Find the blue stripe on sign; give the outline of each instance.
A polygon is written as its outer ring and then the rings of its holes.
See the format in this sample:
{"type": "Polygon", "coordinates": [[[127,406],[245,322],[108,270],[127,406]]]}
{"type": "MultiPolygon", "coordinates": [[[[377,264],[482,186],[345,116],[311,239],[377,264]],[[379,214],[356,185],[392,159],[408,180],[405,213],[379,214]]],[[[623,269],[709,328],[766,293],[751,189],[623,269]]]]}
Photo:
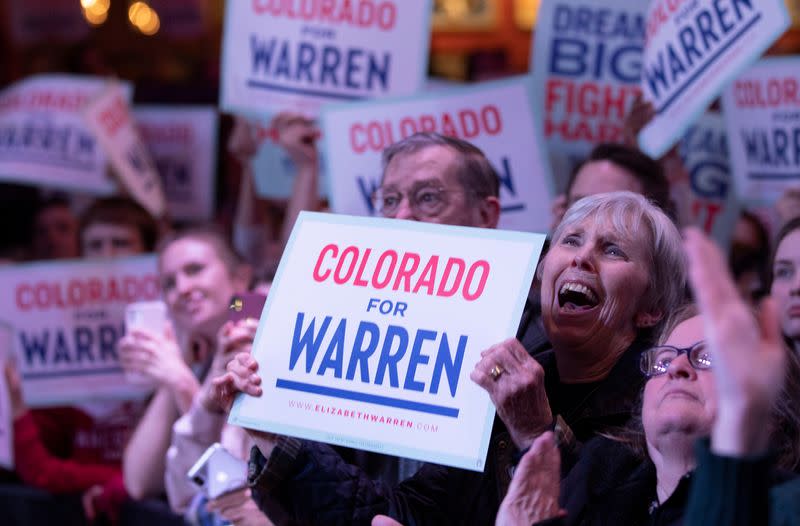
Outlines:
{"type": "Polygon", "coordinates": [[[367,97],[358,95],[350,95],[338,93],[333,93],[320,90],[315,90],[289,87],[251,79],[247,81],[248,87],[281,92],[321,97],[341,100],[352,101],[364,100],[367,97]]]}
{"type": "Polygon", "coordinates": [[[502,206],[501,208],[501,212],[511,212],[520,211],[525,209],[525,204],[521,203],[519,204],[510,205],[502,206]]]}
{"type": "Polygon", "coordinates": [[[460,410],[455,408],[410,401],[388,397],[357,392],[282,379],[277,379],[275,387],[279,388],[322,395],[332,397],[369,403],[379,405],[404,409],[425,413],[457,418],[460,410]]]}
{"type": "Polygon", "coordinates": [[[35,163],[49,165],[66,168],[82,170],[94,170],[95,166],[93,162],[89,161],[83,161],[66,159],[62,159],[33,154],[24,154],[20,152],[6,152],[0,152],[0,160],[8,162],[35,163]]]}
{"type": "Polygon", "coordinates": [[[781,173],[759,172],[750,172],[747,177],[751,179],[762,180],[781,180],[796,179],[800,179],[800,173],[781,173]]]}
{"type": "Polygon", "coordinates": [[[85,370],[55,371],[51,372],[31,373],[24,373],[21,377],[26,380],[48,379],[64,377],[85,376],[91,376],[113,374],[122,373],[123,371],[122,367],[107,367],[109,368],[85,370]]]}
{"type": "Polygon", "coordinates": [[[711,56],[712,57],[684,82],[667,101],[656,110],[657,115],[663,113],[677,98],[684,91],[723,53],[736,42],[757,22],[763,17],[760,12],[750,21],[730,40],[721,48],[711,56]]]}

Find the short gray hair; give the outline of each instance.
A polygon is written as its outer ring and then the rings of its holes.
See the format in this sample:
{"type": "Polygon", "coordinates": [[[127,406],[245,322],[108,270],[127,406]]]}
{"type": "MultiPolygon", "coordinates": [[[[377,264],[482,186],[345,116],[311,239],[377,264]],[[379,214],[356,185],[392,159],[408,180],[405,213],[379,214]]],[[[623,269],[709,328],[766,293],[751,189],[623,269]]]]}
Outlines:
{"type": "Polygon", "coordinates": [[[593,195],[580,199],[569,208],[553,233],[552,240],[557,241],[566,229],[590,218],[594,220],[605,219],[610,220],[615,229],[627,236],[634,237],[644,228],[648,234],[651,245],[649,266],[651,271],[649,283],[642,306],[652,312],[660,311],[662,318],[652,329],[652,334],[658,334],[672,312],[685,302],[687,287],[687,270],[681,235],[674,223],[661,209],[639,194],[627,191],[619,191],[593,195]]]}
{"type": "Polygon", "coordinates": [[[418,132],[385,148],[382,155],[382,181],[389,163],[397,156],[416,152],[432,146],[442,146],[450,148],[458,154],[461,165],[457,175],[459,182],[468,193],[479,198],[494,196],[499,197],[499,178],[497,173],[482,151],[472,144],[464,140],[431,132],[418,132]]]}

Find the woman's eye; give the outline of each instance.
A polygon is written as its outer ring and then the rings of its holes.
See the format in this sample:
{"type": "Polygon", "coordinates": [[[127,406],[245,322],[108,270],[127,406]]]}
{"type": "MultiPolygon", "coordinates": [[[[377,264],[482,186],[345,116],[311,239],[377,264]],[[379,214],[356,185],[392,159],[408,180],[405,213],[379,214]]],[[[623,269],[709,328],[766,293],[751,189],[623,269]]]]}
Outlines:
{"type": "Polygon", "coordinates": [[[197,274],[198,273],[203,269],[203,265],[202,265],[198,263],[194,264],[191,264],[186,266],[185,270],[186,274],[191,275],[197,274]]]}
{"type": "Polygon", "coordinates": [[[794,273],[794,268],[786,266],[782,266],[775,269],[774,274],[775,279],[784,279],[791,278],[794,273]]]}
{"type": "Polygon", "coordinates": [[[562,239],[561,243],[565,245],[576,246],[579,244],[579,238],[578,236],[574,234],[570,234],[562,238],[562,239]]]}
{"type": "Polygon", "coordinates": [[[608,245],[605,250],[607,254],[617,257],[623,257],[621,258],[627,257],[625,253],[622,249],[615,245],[608,245]]]}

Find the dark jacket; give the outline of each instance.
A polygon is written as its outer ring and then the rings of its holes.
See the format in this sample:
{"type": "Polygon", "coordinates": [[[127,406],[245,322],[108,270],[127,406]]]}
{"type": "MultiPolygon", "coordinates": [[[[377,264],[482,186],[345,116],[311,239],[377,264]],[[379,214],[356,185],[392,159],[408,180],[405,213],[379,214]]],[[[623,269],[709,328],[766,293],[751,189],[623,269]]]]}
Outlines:
{"type": "MultiPolygon", "coordinates": [[[[376,514],[390,514],[406,526],[433,524],[493,524],[497,510],[508,486],[515,449],[502,423],[496,418],[484,472],[479,473],[427,463],[411,478],[394,487],[383,482],[370,480],[359,468],[346,464],[329,445],[283,437],[268,461],[254,447],[250,469],[253,496],[260,508],[272,517],[276,510],[284,510],[299,524],[368,524],[376,514]]],[[[566,437],[573,433],[578,442],[588,440],[597,431],[625,424],[634,410],[644,380],[637,366],[642,345],[633,345],[619,360],[609,375],[569,408],[563,408],[560,415],[568,427],[562,434],[566,437]]],[[[545,386],[553,406],[559,405],[552,397],[560,385],[552,350],[536,356],[545,371],[545,386]]],[[[575,453],[568,444],[563,455],[568,459],[575,453]]]]}
{"type": "Polygon", "coordinates": [[[699,441],[695,449],[698,468],[682,478],[675,490],[665,502],[659,504],[656,495],[656,470],[649,458],[641,459],[625,445],[599,436],[583,446],[576,464],[561,484],[560,504],[567,512],[567,517],[539,522],[536,526],[721,526],[787,525],[800,523],[797,501],[798,479],[785,484],[786,475],[772,470],[769,456],[745,459],[716,456],[710,451],[708,440],[699,441]]]}

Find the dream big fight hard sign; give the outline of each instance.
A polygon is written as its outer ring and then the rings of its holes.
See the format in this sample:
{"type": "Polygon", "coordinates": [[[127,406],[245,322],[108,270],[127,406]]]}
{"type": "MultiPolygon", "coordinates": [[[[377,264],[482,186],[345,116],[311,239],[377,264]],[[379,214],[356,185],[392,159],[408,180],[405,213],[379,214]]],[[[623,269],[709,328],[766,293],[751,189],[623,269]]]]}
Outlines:
{"type": "Polygon", "coordinates": [[[495,411],[486,393],[468,378],[483,350],[515,333],[545,236],[538,234],[437,225],[409,221],[307,213],[300,214],[268,298],[254,344],[253,354],[258,361],[264,393],[260,398],[239,397],[229,419],[235,425],[482,471],[495,411]]]}

